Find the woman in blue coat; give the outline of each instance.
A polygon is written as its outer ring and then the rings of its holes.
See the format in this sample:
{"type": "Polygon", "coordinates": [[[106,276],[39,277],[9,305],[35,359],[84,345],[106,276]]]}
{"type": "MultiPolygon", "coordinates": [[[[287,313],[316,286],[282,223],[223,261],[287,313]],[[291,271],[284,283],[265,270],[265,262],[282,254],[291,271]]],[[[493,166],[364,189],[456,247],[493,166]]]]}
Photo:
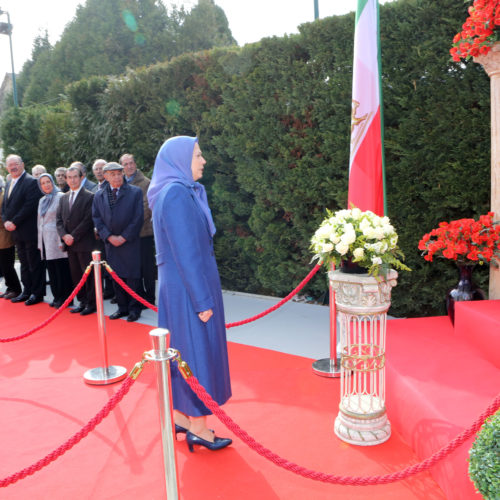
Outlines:
{"type": "MultiPolygon", "coordinates": [[[[157,257],[159,288],[158,325],[169,330],[171,334],[171,347],[178,349],[202,385],[220,406],[231,396],[224,311],[220,280],[214,255],[213,240],[215,229],[207,199],[205,188],[197,182],[202,176],[205,163],[196,137],[178,136],[169,139],[163,144],[158,153],[148,194],[149,205],[152,210],[157,257]]],[[[193,392],[174,366],[171,371],[172,379],[172,392],[176,432],[186,432],[186,440],[191,452],[195,443],[216,451],[231,444],[231,440],[217,437],[207,426],[206,417],[211,413],[193,392]]]]}

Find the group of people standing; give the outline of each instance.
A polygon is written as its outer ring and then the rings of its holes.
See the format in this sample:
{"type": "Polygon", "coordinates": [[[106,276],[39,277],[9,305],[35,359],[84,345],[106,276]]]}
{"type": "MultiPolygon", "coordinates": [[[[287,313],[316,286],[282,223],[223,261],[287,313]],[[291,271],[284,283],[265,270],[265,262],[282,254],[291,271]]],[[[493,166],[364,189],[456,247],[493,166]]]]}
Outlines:
{"type": "MultiPolygon", "coordinates": [[[[231,395],[224,309],[220,280],[214,253],[213,238],[216,231],[204,186],[198,182],[202,177],[206,163],[196,137],[178,136],[167,140],[158,151],[151,183],[137,168],[132,154],[123,155],[118,163],[96,160],[92,169],[99,184],[93,185],[86,179],[82,163],[73,163],[66,172],[56,171],[57,185],[49,174],[42,172],[37,180],[25,172],[21,157],[14,155],[7,156],[7,168],[12,178],[7,184],[2,204],[3,236],[13,237],[21,264],[22,291],[13,267],[14,247],[0,249],[0,260],[7,287],[4,297],[30,305],[41,301],[44,294],[46,264],[55,296],[55,307],[69,292],[69,284],[64,281],[69,266],[73,287],[79,282],[97,243],[103,244],[106,259],[118,274],[132,289],[137,290],[150,302],[154,303],[154,266],[154,245],[159,279],[158,308],[158,326],[170,330],[170,346],[178,349],[200,382],[219,405],[224,404],[231,395]]],[[[176,368],[171,365],[175,434],[185,434],[190,452],[198,445],[214,451],[231,445],[231,439],[217,437],[205,419],[210,412],[191,390],[176,368]]],[[[128,321],[135,321],[140,313],[139,305],[116,285],[115,290],[118,309],[109,319],[114,319],[128,315],[128,321]]],[[[93,280],[87,280],[86,287],[79,295],[80,304],[72,310],[84,315],[95,311],[93,280]]]]}
{"type": "MultiPolygon", "coordinates": [[[[21,156],[9,155],[6,159],[6,168],[9,174],[9,179],[0,193],[2,223],[0,229],[0,271],[5,280],[6,290],[1,297],[30,306],[42,302],[46,291],[46,272],[54,299],[50,305],[59,308],[80,281],[92,259],[91,252],[98,249],[112,268],[131,288],[154,305],[156,272],[152,223],[147,198],[149,180],[137,167],[133,155],[123,154],[118,163],[98,159],[94,162],[93,170],[97,183],[88,180],[83,162],[73,162],[68,168],[60,167],[55,172],[56,182],[41,164],[32,168],[32,176],[26,171],[21,156]],[[20,282],[14,267],[15,251],[20,262],[20,282]]],[[[127,321],[137,321],[143,306],[133,299],[106,275],[104,282],[104,298],[113,298],[119,308],[109,319],[127,317],[127,321]]],[[[86,316],[96,311],[94,278],[90,276],[77,296],[79,303],[69,310],[86,316]]]]}

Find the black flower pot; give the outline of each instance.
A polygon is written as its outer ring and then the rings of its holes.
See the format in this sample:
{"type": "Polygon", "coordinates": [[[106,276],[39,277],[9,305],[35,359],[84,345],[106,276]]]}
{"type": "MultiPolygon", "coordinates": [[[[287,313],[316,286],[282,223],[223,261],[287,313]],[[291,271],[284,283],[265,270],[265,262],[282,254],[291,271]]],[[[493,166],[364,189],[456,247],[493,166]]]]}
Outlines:
{"type": "Polygon", "coordinates": [[[462,301],[466,301],[485,300],[486,296],[484,291],[472,282],[472,272],[475,266],[474,264],[457,264],[459,273],[459,281],[455,288],[451,289],[448,293],[446,299],[446,307],[448,315],[454,325],[455,309],[455,302],[462,301]]]}
{"type": "Polygon", "coordinates": [[[356,262],[352,262],[352,258],[348,258],[347,260],[341,260],[340,265],[340,271],[344,273],[357,274],[366,274],[368,270],[362,267],[356,262]]]}

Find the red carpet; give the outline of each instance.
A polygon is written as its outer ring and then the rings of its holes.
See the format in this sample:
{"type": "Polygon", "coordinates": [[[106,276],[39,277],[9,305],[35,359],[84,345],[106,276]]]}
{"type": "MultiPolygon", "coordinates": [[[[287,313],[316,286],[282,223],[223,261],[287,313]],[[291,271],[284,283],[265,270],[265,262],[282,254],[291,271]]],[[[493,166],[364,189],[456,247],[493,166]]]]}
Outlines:
{"type": "MultiPolygon", "coordinates": [[[[467,341],[456,334],[459,323],[455,318],[455,329],[447,317],[436,317],[389,321],[387,339],[387,404],[389,419],[421,458],[426,458],[447,444],[474,421],[496,397],[500,389],[500,370],[479,354],[473,338],[467,341]]],[[[432,468],[432,474],[450,500],[466,500],[478,497],[468,476],[468,451],[472,445],[472,439],[453,452],[446,460],[432,468]]],[[[500,336],[497,331],[496,339],[491,338],[490,349],[497,354],[500,350],[500,336]]],[[[482,331],[482,323],[475,321],[476,331],[482,331]]]]}
{"type": "Polygon", "coordinates": [[[457,302],[455,310],[455,335],[473,345],[475,351],[482,357],[490,362],[495,366],[500,369],[500,300],[490,300],[486,301],[464,302],[457,302]]]}
{"type": "MultiPolygon", "coordinates": [[[[407,403],[394,396],[394,384],[388,382],[388,406],[394,434],[386,444],[367,448],[352,446],[338,440],[333,433],[333,422],[338,410],[339,381],[313,375],[310,359],[230,343],[229,347],[234,397],[225,407],[228,414],[255,439],[285,458],[311,469],[342,475],[378,475],[396,471],[419,460],[400,434],[402,421],[398,407],[407,403]]],[[[119,386],[95,387],[83,384],[82,375],[87,369],[101,365],[101,358],[95,316],[81,318],[65,312],[55,322],[29,338],[0,346],[0,480],[26,467],[52,451],[85,425],[105,404],[119,386]]],[[[163,499],[165,495],[154,367],[149,364],[121,404],[86,438],[63,456],[36,474],[0,490],[0,499],[66,499],[163,499]]],[[[428,472],[408,480],[388,485],[364,487],[329,485],[303,478],[277,467],[255,453],[235,437],[233,446],[216,453],[197,448],[194,454],[189,453],[182,439],[176,444],[181,498],[186,499],[380,499],[441,499],[446,498],[428,472]]],[[[107,323],[110,362],[131,368],[150,347],[148,326],[131,324],[121,320],[107,323]]],[[[44,320],[53,310],[44,304],[29,307],[0,300],[1,338],[15,336],[44,320]]],[[[413,364],[422,365],[425,380],[432,385],[433,372],[414,356],[413,364]]],[[[230,434],[214,416],[209,422],[223,437],[230,434]]],[[[466,425],[474,416],[474,409],[468,409],[461,418],[466,425]]],[[[389,355],[404,354],[404,349],[395,345],[389,355]]],[[[405,437],[415,442],[415,433],[405,437]]]]}

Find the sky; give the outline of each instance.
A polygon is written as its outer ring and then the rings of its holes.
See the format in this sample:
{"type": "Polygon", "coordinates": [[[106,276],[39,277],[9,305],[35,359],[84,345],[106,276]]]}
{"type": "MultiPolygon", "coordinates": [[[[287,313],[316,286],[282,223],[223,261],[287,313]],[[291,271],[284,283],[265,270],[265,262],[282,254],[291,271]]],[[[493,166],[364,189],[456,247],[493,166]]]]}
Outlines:
{"type": "MultiPolygon", "coordinates": [[[[314,0],[214,0],[225,11],[233,36],[240,46],[257,41],[264,37],[269,36],[296,33],[299,24],[314,21],[314,0]]],[[[84,0],[0,0],[0,10],[8,12],[13,26],[12,40],[15,72],[19,73],[25,61],[29,59],[35,37],[47,30],[51,44],[55,44],[60,37],[65,27],[73,18],[78,4],[84,4],[84,0]]],[[[356,10],[357,0],[318,0],[320,18],[347,13],[356,10]]],[[[0,35],[0,84],[6,72],[11,72],[9,37],[5,35],[0,35]]],[[[198,0],[178,0],[174,2],[163,0],[167,8],[173,3],[184,6],[189,10],[198,0]]],[[[3,13],[0,17],[0,22],[7,22],[7,16],[3,13]]],[[[394,0],[380,0],[381,4],[394,0]]]]}

